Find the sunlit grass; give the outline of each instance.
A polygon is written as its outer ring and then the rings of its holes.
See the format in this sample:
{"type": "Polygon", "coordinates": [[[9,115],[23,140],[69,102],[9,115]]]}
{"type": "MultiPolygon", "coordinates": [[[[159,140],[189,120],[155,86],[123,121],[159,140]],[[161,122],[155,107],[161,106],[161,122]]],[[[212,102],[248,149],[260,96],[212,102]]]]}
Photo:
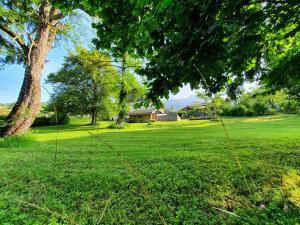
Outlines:
{"type": "Polygon", "coordinates": [[[14,136],[12,137],[0,138],[0,148],[17,148],[28,147],[33,146],[37,144],[34,139],[32,135],[27,134],[25,135],[14,136]]]}
{"type": "Polygon", "coordinates": [[[70,125],[34,128],[29,136],[0,140],[0,225],[13,221],[12,224],[47,224],[51,222],[70,224],[74,221],[79,224],[97,224],[100,218],[103,224],[160,224],[164,221],[169,224],[242,224],[296,224],[300,217],[299,206],[300,132],[300,116],[290,115],[280,115],[254,118],[225,118],[224,122],[229,135],[228,139],[220,122],[208,120],[128,124],[122,129],[108,129],[110,122],[101,122],[95,126],[88,125],[89,119],[73,119],[70,125]],[[238,155],[246,179],[251,189],[250,194],[234,155],[238,155]]]}
{"type": "Polygon", "coordinates": [[[284,191],[288,192],[290,201],[292,202],[299,207],[300,207],[300,172],[296,170],[289,170],[283,177],[283,187],[284,191]]]}

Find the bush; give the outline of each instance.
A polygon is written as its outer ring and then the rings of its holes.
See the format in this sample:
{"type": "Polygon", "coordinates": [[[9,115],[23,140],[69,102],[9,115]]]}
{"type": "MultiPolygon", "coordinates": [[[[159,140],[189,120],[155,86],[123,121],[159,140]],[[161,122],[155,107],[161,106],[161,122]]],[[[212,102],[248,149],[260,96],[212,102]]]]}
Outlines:
{"type": "Polygon", "coordinates": [[[6,125],[6,116],[0,116],[0,127],[5,127],[6,125]]]}
{"type": "Polygon", "coordinates": [[[56,119],[56,114],[51,115],[50,117],[42,116],[36,117],[32,126],[32,127],[47,126],[59,124],[59,125],[64,124],[68,124],[70,121],[70,119],[66,114],[58,113],[57,118],[57,122],[56,119]]]}
{"type": "Polygon", "coordinates": [[[262,115],[266,115],[269,109],[269,106],[267,104],[260,102],[255,102],[252,107],[253,111],[254,111],[254,115],[260,116],[262,115]]]}
{"type": "Polygon", "coordinates": [[[118,125],[114,123],[110,124],[107,128],[112,129],[124,129],[125,128],[124,125],[118,125]]]}
{"type": "Polygon", "coordinates": [[[253,109],[251,108],[247,108],[246,112],[246,116],[251,117],[255,115],[253,114],[255,114],[253,109]]]}
{"type": "Polygon", "coordinates": [[[1,134],[4,128],[7,124],[6,120],[6,116],[0,116],[0,132],[1,134]]]}
{"type": "Polygon", "coordinates": [[[299,103],[298,103],[295,101],[294,101],[288,100],[290,101],[285,101],[280,104],[282,105],[280,105],[282,110],[284,111],[282,112],[289,113],[298,113],[300,109],[300,107],[299,103]]]}
{"type": "Polygon", "coordinates": [[[56,119],[56,114],[54,114],[48,118],[50,118],[50,125],[63,124],[68,124],[70,123],[70,119],[66,114],[62,113],[58,113],[57,116],[57,122],[56,119]]]}
{"type": "Polygon", "coordinates": [[[222,113],[219,115],[224,116],[231,116],[231,107],[229,106],[224,106],[222,109],[222,113]]]}
{"type": "Polygon", "coordinates": [[[40,117],[36,117],[32,125],[32,127],[47,126],[51,125],[50,124],[50,118],[48,117],[42,116],[38,116],[40,117]]]}
{"type": "Polygon", "coordinates": [[[266,114],[269,115],[273,115],[277,113],[277,110],[273,108],[270,108],[268,109],[266,114]]]}
{"type": "Polygon", "coordinates": [[[193,116],[188,119],[190,120],[207,120],[212,118],[208,116],[206,117],[199,117],[193,116]]]}
{"type": "Polygon", "coordinates": [[[247,114],[247,107],[243,105],[236,105],[237,106],[233,106],[231,109],[231,115],[234,116],[246,116],[247,114]]]}

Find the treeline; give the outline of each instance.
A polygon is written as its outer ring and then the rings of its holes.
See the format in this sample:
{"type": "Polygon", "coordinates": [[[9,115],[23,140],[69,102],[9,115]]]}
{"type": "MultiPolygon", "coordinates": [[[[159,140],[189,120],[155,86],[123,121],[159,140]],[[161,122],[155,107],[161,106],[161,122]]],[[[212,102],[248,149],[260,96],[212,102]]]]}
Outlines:
{"type": "Polygon", "coordinates": [[[246,92],[240,95],[237,99],[233,100],[224,97],[220,94],[214,95],[210,100],[206,100],[207,102],[206,109],[206,113],[214,117],[215,115],[228,116],[258,116],[273,115],[277,113],[285,113],[292,114],[300,112],[300,105],[299,101],[298,101],[282,91],[279,91],[275,93],[270,93],[263,88],[259,88],[251,92],[246,92]]]}

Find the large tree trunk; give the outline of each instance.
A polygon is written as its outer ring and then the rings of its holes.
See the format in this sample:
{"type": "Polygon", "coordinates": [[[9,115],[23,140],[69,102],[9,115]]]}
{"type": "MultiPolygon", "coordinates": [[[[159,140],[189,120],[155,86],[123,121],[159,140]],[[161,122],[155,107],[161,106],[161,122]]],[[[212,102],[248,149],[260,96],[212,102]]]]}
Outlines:
{"type": "Polygon", "coordinates": [[[17,102],[10,113],[7,118],[8,124],[2,136],[9,136],[15,134],[20,134],[26,132],[32,124],[36,115],[39,111],[40,107],[40,82],[41,70],[39,71],[33,72],[29,66],[25,69],[25,74],[21,90],[17,102]]]}
{"type": "Polygon", "coordinates": [[[41,88],[40,81],[46,58],[49,49],[47,43],[46,37],[43,41],[41,38],[39,45],[33,48],[30,54],[30,62],[27,63],[25,70],[24,78],[20,93],[17,101],[15,105],[10,113],[7,118],[8,124],[2,136],[7,136],[24,133],[29,129],[33,122],[35,117],[39,112],[40,108],[41,96],[41,88]]]}
{"type": "Polygon", "coordinates": [[[58,10],[54,9],[45,0],[40,9],[40,14],[43,19],[37,29],[35,40],[31,40],[31,45],[28,47],[24,78],[20,93],[17,101],[7,118],[8,124],[0,135],[1,136],[7,136],[25,133],[29,129],[40,109],[41,95],[41,87],[40,82],[44,66],[48,53],[51,48],[56,35],[56,31],[51,24],[57,23],[57,20],[50,20],[50,17],[58,14],[58,10]]]}

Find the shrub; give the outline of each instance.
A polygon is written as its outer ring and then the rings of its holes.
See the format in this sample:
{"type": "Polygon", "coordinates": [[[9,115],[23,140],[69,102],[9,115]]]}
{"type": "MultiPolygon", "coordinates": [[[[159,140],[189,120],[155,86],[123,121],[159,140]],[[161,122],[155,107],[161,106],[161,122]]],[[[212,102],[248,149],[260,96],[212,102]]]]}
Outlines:
{"type": "Polygon", "coordinates": [[[270,108],[268,109],[266,114],[269,115],[273,115],[277,113],[277,110],[273,108],[270,108]]]}
{"type": "Polygon", "coordinates": [[[206,117],[197,117],[193,116],[188,119],[190,120],[207,120],[212,118],[208,116],[206,117]]]}
{"type": "Polygon", "coordinates": [[[57,118],[57,122],[56,119],[56,114],[54,114],[49,117],[43,116],[36,117],[32,126],[33,127],[46,126],[60,124],[68,124],[70,121],[70,119],[66,114],[58,113],[57,118]]]}
{"type": "Polygon", "coordinates": [[[0,127],[2,127],[6,126],[6,116],[0,116],[0,127]]]}
{"type": "Polygon", "coordinates": [[[221,109],[217,109],[216,112],[217,115],[223,115],[223,110],[221,109]]]}
{"type": "Polygon", "coordinates": [[[235,105],[237,106],[233,106],[231,109],[231,115],[234,116],[246,116],[247,114],[246,115],[247,109],[247,107],[243,105],[235,105]]]}
{"type": "Polygon", "coordinates": [[[254,116],[254,110],[251,108],[247,108],[246,112],[246,116],[250,117],[254,116]]]}
{"type": "Polygon", "coordinates": [[[51,125],[50,124],[50,118],[48,117],[42,116],[38,116],[40,117],[36,117],[32,125],[32,127],[47,126],[51,125]]]}
{"type": "Polygon", "coordinates": [[[280,108],[284,111],[282,112],[289,113],[295,113],[299,112],[300,108],[299,102],[298,104],[296,101],[289,100],[287,101],[282,102],[280,106],[282,107],[280,108]]]}
{"type": "Polygon", "coordinates": [[[222,113],[219,115],[226,116],[231,116],[232,115],[231,112],[231,107],[229,106],[224,106],[222,109],[222,113]]]}
{"type": "Polygon", "coordinates": [[[262,115],[266,115],[268,111],[269,107],[267,104],[260,102],[255,102],[252,107],[252,108],[254,112],[254,114],[259,116],[262,115]]]}
{"type": "Polygon", "coordinates": [[[57,116],[57,122],[56,119],[56,114],[54,114],[48,118],[50,118],[50,125],[61,124],[69,124],[70,120],[70,118],[64,113],[58,113],[57,116]]]}
{"type": "Polygon", "coordinates": [[[125,128],[124,125],[118,125],[114,123],[110,124],[107,128],[112,129],[124,129],[125,128]]]}

